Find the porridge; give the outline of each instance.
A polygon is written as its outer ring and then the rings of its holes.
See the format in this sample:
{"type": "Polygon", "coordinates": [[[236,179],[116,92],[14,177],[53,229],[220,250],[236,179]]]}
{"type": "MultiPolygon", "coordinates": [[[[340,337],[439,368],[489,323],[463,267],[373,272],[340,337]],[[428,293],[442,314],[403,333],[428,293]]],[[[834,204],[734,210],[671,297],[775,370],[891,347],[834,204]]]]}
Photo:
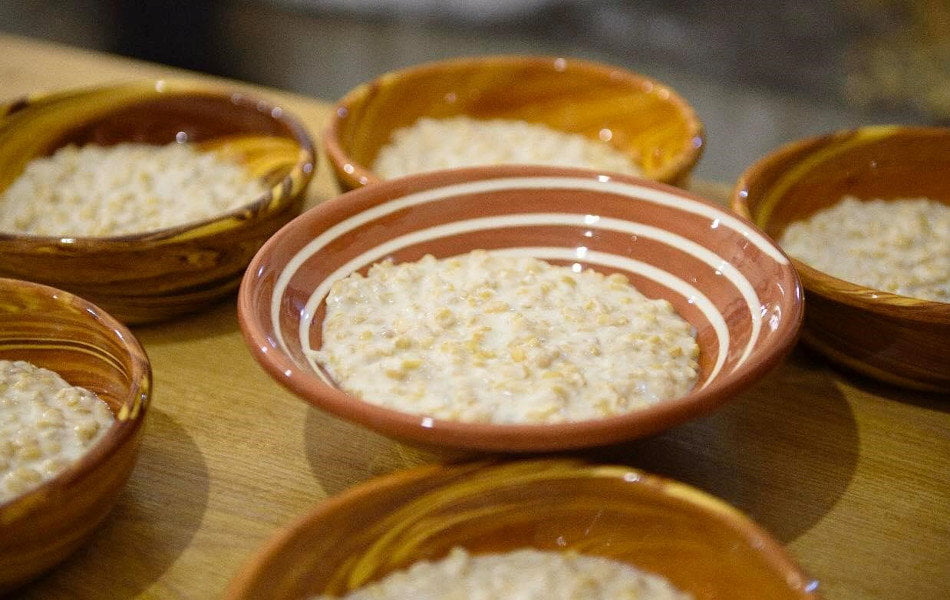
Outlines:
{"type": "Polygon", "coordinates": [[[313,356],[341,388],[370,402],[405,412],[454,421],[508,423],[549,423],[595,419],[629,412],[686,394],[697,381],[699,349],[692,326],[676,314],[670,302],[645,298],[620,274],[605,275],[591,270],[578,271],[532,258],[477,250],[463,256],[439,260],[429,255],[414,263],[393,264],[390,260],[373,265],[365,276],[356,273],[334,283],[328,295],[322,347],[313,356]]]}
{"type": "Polygon", "coordinates": [[[114,417],[107,404],[85,388],[71,386],[56,373],[24,361],[0,360],[0,503],[11,500],[48,480],[77,460],[102,437],[114,421],[114,417]]]}
{"type": "Polygon", "coordinates": [[[421,118],[414,125],[393,131],[391,143],[381,149],[372,167],[373,171],[385,179],[434,170],[481,165],[506,164],[527,164],[589,168],[639,176],[640,171],[627,156],[606,143],[589,139],[579,134],[558,131],[545,126],[517,120],[481,120],[459,116],[445,119],[421,118]]]}
{"type": "MultiPolygon", "coordinates": [[[[499,554],[471,555],[462,548],[454,548],[447,557],[437,561],[421,561],[344,596],[348,600],[402,600],[407,599],[428,600],[464,598],[470,600],[608,600],[622,599],[639,600],[689,600],[693,596],[675,589],[664,577],[645,572],[625,563],[602,557],[583,555],[571,552],[541,551],[527,548],[499,554]]],[[[330,600],[326,595],[313,600],[330,600]]]]}
{"type": "Polygon", "coordinates": [[[950,302],[950,206],[928,199],[872,200],[864,201],[846,195],[838,204],[816,213],[809,219],[790,224],[779,241],[787,252],[812,267],[844,280],[867,287],[901,295],[941,302],[950,302]]]}
{"type": "Polygon", "coordinates": [[[28,164],[23,172],[0,196],[0,231],[27,235],[103,237],[145,232],[202,220],[241,207],[267,192],[264,182],[250,177],[241,166],[184,143],[174,143],[163,146],[126,143],[107,147],[93,145],[63,147],[49,157],[35,159],[28,164]]]}

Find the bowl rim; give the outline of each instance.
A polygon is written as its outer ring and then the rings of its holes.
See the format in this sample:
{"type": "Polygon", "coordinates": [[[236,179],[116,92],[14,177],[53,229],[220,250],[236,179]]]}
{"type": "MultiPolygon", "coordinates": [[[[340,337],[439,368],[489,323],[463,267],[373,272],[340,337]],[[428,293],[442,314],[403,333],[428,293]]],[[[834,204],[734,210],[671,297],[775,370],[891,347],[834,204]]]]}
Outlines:
{"type": "Polygon", "coordinates": [[[461,56],[425,62],[388,71],[351,89],[333,105],[331,115],[321,135],[323,146],[337,176],[345,180],[351,189],[385,181],[370,169],[370,165],[362,165],[353,159],[340,141],[341,124],[348,116],[353,105],[362,100],[373,90],[405,75],[434,73],[460,67],[470,68],[482,66],[509,65],[549,66],[555,70],[581,69],[615,80],[621,79],[658,95],[676,106],[687,125],[693,143],[688,152],[682,152],[656,177],[659,182],[670,183],[687,175],[701,158],[706,146],[706,128],[694,107],[678,92],[668,84],[630,69],[584,58],[556,55],[503,53],[499,54],[461,56]]]}
{"type": "MultiPolygon", "coordinates": [[[[684,505],[697,509],[706,518],[713,519],[727,526],[754,547],[757,555],[763,558],[771,570],[782,575],[792,591],[798,591],[802,598],[820,598],[815,582],[794,559],[785,547],[769,532],[741,510],[722,499],[687,483],[635,467],[570,457],[543,457],[517,460],[491,459],[453,463],[431,463],[398,470],[365,480],[323,500],[274,532],[246,560],[227,585],[223,597],[227,600],[240,600],[246,597],[246,589],[262,576],[272,561],[299,536],[329,515],[343,510],[366,499],[409,487],[429,480],[450,479],[473,474],[491,474],[513,469],[538,471],[563,470],[558,478],[619,480],[636,486],[648,496],[670,499],[677,505],[684,505]]],[[[449,481],[434,489],[454,484],[449,481]]],[[[524,547],[533,546],[528,540],[524,547]]],[[[412,500],[400,502],[399,507],[412,500]]]]}
{"type": "MultiPolygon", "coordinates": [[[[429,172],[386,181],[353,190],[317,205],[287,225],[264,244],[245,272],[238,294],[238,320],[245,341],[258,363],[277,381],[304,401],[326,412],[372,429],[387,436],[433,446],[474,450],[512,452],[562,450],[606,445],[652,434],[708,413],[731,400],[736,393],[746,387],[749,374],[765,374],[783,360],[797,342],[804,316],[803,290],[795,269],[788,262],[787,271],[794,288],[786,297],[796,299],[783,306],[782,328],[788,333],[762,349],[756,361],[750,361],[747,368],[718,376],[713,384],[680,397],[626,413],[598,419],[559,423],[519,424],[478,423],[438,419],[396,410],[362,400],[322,381],[311,372],[297,367],[282,348],[274,347],[268,335],[269,325],[262,327],[258,319],[253,288],[259,271],[263,272],[271,250],[280,240],[283,232],[320,214],[346,214],[353,204],[369,203],[366,208],[397,200],[404,192],[399,189],[409,185],[428,190],[479,179],[567,176],[598,180],[604,176],[584,169],[514,165],[505,165],[429,172]],[[451,176],[451,183],[436,185],[432,181],[451,176]]],[[[642,185],[700,202],[758,232],[758,228],[746,219],[729,212],[726,207],[680,188],[636,177],[610,175],[611,179],[642,185]]],[[[779,249],[768,237],[761,233],[763,239],[779,249]]]]}
{"type": "MultiPolygon", "coordinates": [[[[161,245],[172,244],[212,234],[248,227],[260,218],[280,211],[292,197],[290,181],[296,178],[304,188],[316,174],[319,164],[315,141],[308,129],[296,115],[281,105],[258,95],[255,90],[247,91],[239,86],[178,76],[153,79],[134,79],[108,84],[29,93],[13,99],[0,102],[0,132],[7,128],[20,111],[31,108],[43,108],[65,100],[79,99],[88,95],[115,92],[127,93],[141,90],[149,94],[144,100],[185,96],[207,96],[230,100],[233,104],[251,107],[286,127],[299,147],[299,155],[290,172],[282,179],[267,188],[264,194],[241,206],[203,219],[169,227],[141,232],[110,236],[32,235],[0,231],[0,243],[31,244],[80,252],[101,251],[104,247],[127,248],[146,242],[161,245]],[[247,213],[258,215],[253,219],[242,218],[247,213]]],[[[116,108],[111,106],[104,114],[112,113],[116,108]]]]}
{"type": "MultiPolygon", "coordinates": [[[[885,316],[917,322],[950,324],[950,303],[936,301],[900,295],[857,284],[817,269],[794,257],[789,256],[807,292],[811,292],[829,300],[885,316]]],[[[950,128],[885,124],[878,124],[837,130],[822,134],[794,140],[779,146],[746,168],[736,181],[730,197],[730,208],[736,213],[759,226],[760,219],[753,215],[748,202],[749,189],[762,172],[805,150],[822,148],[836,142],[853,138],[878,139],[897,134],[924,135],[946,135],[950,141],[950,128]]]]}
{"type": "Polygon", "coordinates": [[[122,398],[122,404],[112,410],[115,420],[105,435],[75,461],[55,476],[36,487],[5,502],[0,501],[0,532],[9,524],[23,520],[68,496],[68,490],[98,468],[137,435],[144,424],[151,402],[153,379],[150,360],[144,348],[128,327],[94,304],[72,293],[50,286],[30,281],[0,277],[0,291],[9,290],[16,292],[24,289],[31,295],[38,295],[54,299],[61,305],[79,308],[98,327],[105,329],[122,341],[122,346],[128,353],[131,368],[129,377],[133,384],[122,398]],[[133,407],[122,415],[115,412],[129,406],[133,407]]]}

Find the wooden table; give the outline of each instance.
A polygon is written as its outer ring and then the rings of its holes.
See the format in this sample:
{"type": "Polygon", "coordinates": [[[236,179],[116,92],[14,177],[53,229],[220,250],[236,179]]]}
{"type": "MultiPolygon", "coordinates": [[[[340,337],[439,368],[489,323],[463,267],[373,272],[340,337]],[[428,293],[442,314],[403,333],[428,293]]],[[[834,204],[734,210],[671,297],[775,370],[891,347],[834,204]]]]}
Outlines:
{"type": "MultiPolygon", "coordinates": [[[[375,475],[437,459],[435,455],[405,446],[312,409],[273,382],[250,356],[239,333],[233,298],[201,314],[169,323],[134,329],[153,361],[155,393],[139,462],[115,509],[91,542],[50,574],[21,591],[24,598],[114,599],[119,598],[204,599],[218,597],[233,574],[273,531],[327,497],[375,475]]],[[[950,399],[883,387],[829,368],[820,357],[798,348],[784,365],[715,414],[652,438],[583,454],[598,460],[627,464],[685,481],[732,502],[774,533],[820,583],[827,599],[950,599],[950,399]]],[[[0,97],[134,78],[182,75],[180,71],[0,34],[0,97]]],[[[329,114],[329,103],[271,90],[257,90],[300,116],[315,134],[329,114]]],[[[338,194],[324,157],[309,202],[338,194]]],[[[694,185],[703,193],[724,198],[728,185],[694,185]]]]}

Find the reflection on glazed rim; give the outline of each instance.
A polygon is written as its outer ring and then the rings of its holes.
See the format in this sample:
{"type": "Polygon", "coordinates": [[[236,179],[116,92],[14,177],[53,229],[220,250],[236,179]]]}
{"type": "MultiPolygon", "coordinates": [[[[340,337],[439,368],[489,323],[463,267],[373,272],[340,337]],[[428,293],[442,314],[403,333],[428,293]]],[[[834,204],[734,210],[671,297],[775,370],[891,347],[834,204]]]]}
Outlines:
{"type": "MultiPolygon", "coordinates": [[[[602,179],[596,180],[571,177],[546,177],[489,179],[447,186],[415,193],[374,206],[336,224],[319,235],[294,255],[277,279],[271,299],[271,320],[279,345],[287,348],[279,321],[281,301],[291,279],[306,261],[336,239],[373,221],[409,207],[444,200],[453,196],[511,189],[552,188],[603,191],[676,208],[683,211],[705,217],[739,233],[759,250],[781,264],[788,264],[788,260],[769,240],[737,218],[725,215],[714,207],[650,187],[602,179]]],[[[317,308],[334,282],[404,247],[461,233],[500,228],[557,225],[590,226],[594,220],[598,229],[633,234],[669,245],[689,254],[713,268],[734,285],[744,299],[749,315],[751,330],[750,337],[738,362],[743,364],[757,343],[761,328],[759,313],[761,303],[750,282],[726,260],[698,244],[680,236],[658,228],[627,220],[574,213],[528,213],[517,215],[476,218],[419,230],[390,240],[349,261],[331,274],[316,288],[306,304],[297,333],[302,349],[309,355],[311,351],[309,334],[317,308]]],[[[619,268],[655,281],[675,291],[697,306],[714,328],[720,348],[729,348],[729,333],[724,319],[711,301],[690,284],[662,270],[634,259],[578,248],[554,247],[514,247],[498,250],[506,253],[565,261],[580,260],[587,264],[619,268]]],[[[707,382],[715,378],[727,357],[724,351],[719,353],[707,382]]],[[[331,383],[310,357],[310,366],[325,382],[331,383]]]]}

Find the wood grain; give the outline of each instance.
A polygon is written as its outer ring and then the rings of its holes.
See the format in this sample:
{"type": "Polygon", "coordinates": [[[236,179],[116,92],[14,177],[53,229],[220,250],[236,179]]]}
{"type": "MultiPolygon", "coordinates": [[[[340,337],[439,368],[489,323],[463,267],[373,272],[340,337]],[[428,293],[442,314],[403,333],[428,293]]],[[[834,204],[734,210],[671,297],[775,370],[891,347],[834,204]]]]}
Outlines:
{"type": "MultiPolygon", "coordinates": [[[[239,332],[232,298],[203,313],[169,323],[134,329],[152,359],[156,390],[138,464],[114,511],[89,544],[47,576],[21,591],[24,598],[122,599],[126,598],[207,599],[219,597],[231,577],[273,532],[326,497],[375,475],[445,457],[396,443],[312,409],[280,388],[253,362],[239,332]]],[[[832,600],[950,598],[950,402],[947,397],[888,388],[828,367],[819,356],[799,349],[779,368],[718,412],[646,440],[582,454],[598,459],[630,465],[682,480],[714,494],[744,510],[781,540],[832,600]]],[[[0,96],[7,98],[41,90],[182,73],[121,58],[0,35],[0,96]]],[[[316,134],[330,113],[328,102],[247,86],[297,114],[316,134]]],[[[322,159],[309,203],[338,193],[322,159]]],[[[729,187],[695,182],[696,191],[724,200],[729,187]]]]}

